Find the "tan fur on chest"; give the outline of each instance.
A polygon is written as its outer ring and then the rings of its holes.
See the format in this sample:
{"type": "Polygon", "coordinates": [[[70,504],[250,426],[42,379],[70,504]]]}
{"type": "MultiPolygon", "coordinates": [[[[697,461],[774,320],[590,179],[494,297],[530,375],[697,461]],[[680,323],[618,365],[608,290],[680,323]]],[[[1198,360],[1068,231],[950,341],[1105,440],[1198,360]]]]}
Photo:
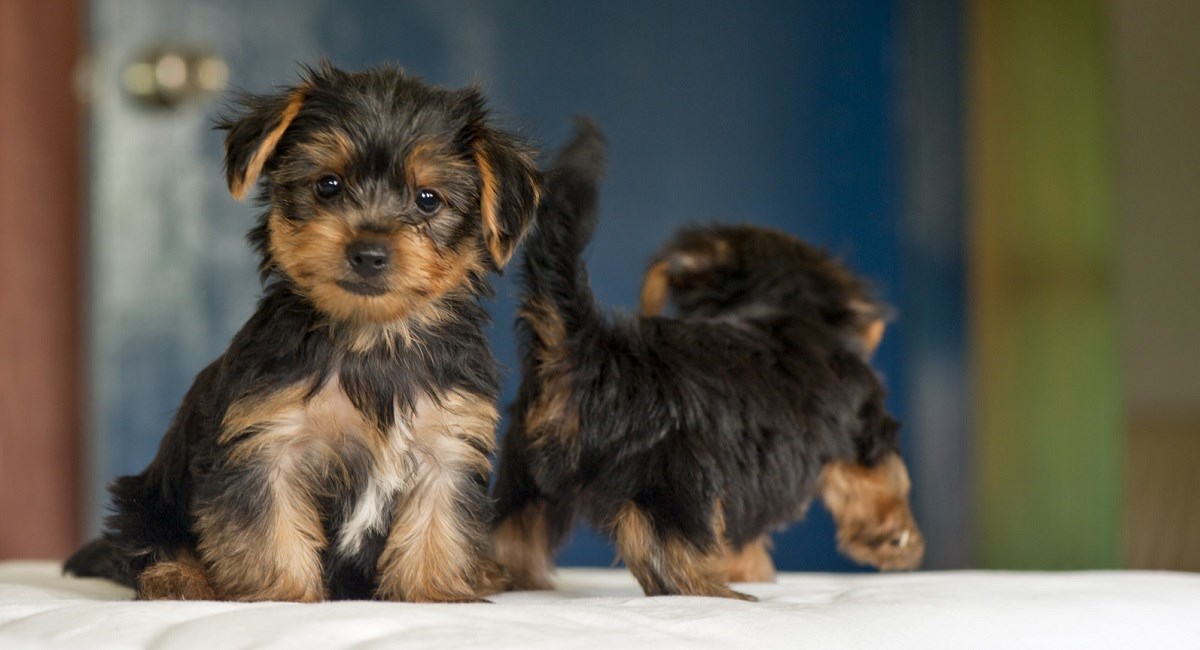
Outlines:
{"type": "Polygon", "coordinates": [[[377,426],[357,410],[341,388],[339,381],[334,376],[310,399],[304,399],[309,391],[309,384],[302,382],[273,393],[264,398],[250,398],[238,401],[229,408],[222,422],[222,430],[217,443],[231,446],[229,458],[235,462],[264,461],[276,464],[304,456],[314,456],[328,462],[336,462],[340,450],[348,445],[376,446],[384,436],[377,426]]]}

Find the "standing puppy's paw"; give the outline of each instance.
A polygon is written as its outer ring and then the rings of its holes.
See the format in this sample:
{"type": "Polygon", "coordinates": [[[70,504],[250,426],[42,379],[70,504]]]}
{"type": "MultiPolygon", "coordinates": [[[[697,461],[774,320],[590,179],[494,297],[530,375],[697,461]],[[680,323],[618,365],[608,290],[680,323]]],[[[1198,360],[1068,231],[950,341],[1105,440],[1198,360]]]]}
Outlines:
{"type": "Polygon", "coordinates": [[[910,482],[905,465],[898,455],[890,455],[871,467],[842,462],[828,463],[821,476],[822,497],[837,523],[837,538],[839,550],[857,562],[872,565],[884,570],[910,570],[918,567],[924,554],[924,541],[910,510],[908,500],[910,482]]]}

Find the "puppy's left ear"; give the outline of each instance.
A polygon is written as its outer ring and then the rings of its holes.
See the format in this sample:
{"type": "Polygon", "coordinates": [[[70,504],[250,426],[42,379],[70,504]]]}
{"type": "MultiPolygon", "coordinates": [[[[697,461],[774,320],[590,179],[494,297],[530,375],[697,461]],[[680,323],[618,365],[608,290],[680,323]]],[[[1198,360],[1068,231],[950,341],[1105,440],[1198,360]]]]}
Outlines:
{"type": "Polygon", "coordinates": [[[540,199],[542,179],[533,159],[534,151],[511,135],[486,126],[479,126],[473,144],[473,154],[481,177],[480,202],[484,241],[498,269],[502,269],[510,259],[532,222],[540,199]]]}

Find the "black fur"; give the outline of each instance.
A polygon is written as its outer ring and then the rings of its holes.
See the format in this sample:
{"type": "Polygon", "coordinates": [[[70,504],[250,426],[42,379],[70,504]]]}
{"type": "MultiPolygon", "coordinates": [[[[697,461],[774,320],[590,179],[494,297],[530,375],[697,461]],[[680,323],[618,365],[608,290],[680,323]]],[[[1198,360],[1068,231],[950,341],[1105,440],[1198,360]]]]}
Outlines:
{"type": "MultiPolygon", "coordinates": [[[[500,266],[493,260],[467,275],[464,286],[428,300],[449,316],[436,323],[408,322],[409,339],[385,330],[371,346],[351,345],[351,339],[372,324],[339,320],[324,312],[284,268],[271,250],[269,216],[278,211],[289,224],[302,224],[322,212],[360,211],[370,231],[384,236],[403,228],[420,228],[440,252],[479,250],[480,259],[489,260],[480,219],[481,175],[474,158],[476,147],[486,146],[509,167],[520,167],[530,152],[518,140],[489,126],[482,98],[476,90],[452,91],[433,87],[392,67],[351,74],[324,64],[308,69],[301,83],[271,96],[240,95],[236,116],[222,120],[218,127],[226,131],[226,174],[232,188],[244,178],[251,160],[299,92],[304,102],[266,162],[259,201],[265,208],[248,238],[260,257],[265,291],[253,315],[233,339],[225,353],[198,374],[163,439],[155,459],[140,475],[120,477],[112,486],[113,510],[101,538],[86,545],[65,563],[67,573],[106,577],[134,587],[146,567],[197,549],[194,513],[198,503],[225,502],[231,528],[259,526],[267,497],[262,464],[230,462],[229,446],[258,432],[251,428],[225,446],[217,443],[222,421],[231,404],[291,385],[307,386],[309,399],[335,376],[354,407],[387,431],[398,414],[411,413],[419,399],[457,390],[495,401],[499,387],[498,374],[484,331],[490,319],[481,302],[493,296],[485,271],[500,266]],[[435,141],[464,163],[462,173],[448,174],[438,189],[454,219],[427,219],[414,211],[404,158],[416,142],[435,141]],[[346,168],[338,171],[347,190],[335,200],[321,204],[312,191],[313,179],[327,173],[303,153],[302,146],[321,133],[340,132],[353,148],[346,168]]],[[[363,492],[370,460],[364,447],[350,444],[340,452],[341,471],[329,471],[318,491],[326,536],[333,541],[363,492]]],[[[376,563],[385,540],[387,524],[352,554],[341,554],[331,542],[324,556],[327,597],[370,598],[377,580],[376,563]]],[[[474,476],[474,488],[457,507],[466,527],[482,528],[490,516],[485,476],[474,476]]],[[[532,205],[508,204],[502,212],[509,245],[515,245],[532,215],[532,205]]],[[[520,188],[504,188],[507,193],[536,193],[537,171],[525,164],[520,188]]],[[[383,506],[391,513],[401,493],[383,506]]]]}
{"type": "MultiPolygon", "coordinates": [[[[683,231],[656,261],[670,261],[666,254],[696,248],[703,253],[715,238],[725,241],[723,252],[709,250],[708,264],[676,270],[671,295],[676,308],[675,317],[636,317],[603,310],[590,291],[582,254],[596,224],[598,184],[604,168],[605,146],[597,127],[585,121],[549,171],[536,229],[525,246],[522,271],[525,307],[549,305],[564,325],[571,389],[568,403],[578,411],[578,435],[564,435],[562,422],[531,431],[527,419],[542,390],[541,361],[546,345],[527,309],[516,324],[523,358],[523,379],[503,444],[496,488],[499,525],[537,503],[547,508],[551,552],[561,544],[577,513],[601,530],[611,530],[621,504],[632,503],[647,514],[660,537],[681,539],[705,553],[716,553],[723,544],[736,549],[801,517],[815,492],[823,466],[834,460],[870,467],[897,450],[898,423],[885,411],[883,387],[861,352],[848,343],[865,319],[881,317],[885,309],[870,300],[865,287],[830,259],[788,235],[751,227],[714,227],[683,231]],[[713,524],[716,502],[723,508],[726,540],[717,540],[713,524]],[[862,308],[846,307],[861,298],[862,308]]],[[[661,583],[647,591],[665,591],[661,583]]]]}

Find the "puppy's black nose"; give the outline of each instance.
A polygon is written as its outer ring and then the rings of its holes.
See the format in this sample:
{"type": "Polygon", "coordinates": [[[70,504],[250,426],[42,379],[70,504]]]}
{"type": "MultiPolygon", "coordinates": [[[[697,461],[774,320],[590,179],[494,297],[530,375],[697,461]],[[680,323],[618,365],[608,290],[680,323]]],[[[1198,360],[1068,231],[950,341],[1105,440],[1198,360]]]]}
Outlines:
{"type": "Polygon", "coordinates": [[[381,274],[390,265],[390,256],[388,248],[379,242],[363,241],[359,240],[353,242],[346,247],[346,257],[352,270],[362,278],[373,278],[381,274]]]}

